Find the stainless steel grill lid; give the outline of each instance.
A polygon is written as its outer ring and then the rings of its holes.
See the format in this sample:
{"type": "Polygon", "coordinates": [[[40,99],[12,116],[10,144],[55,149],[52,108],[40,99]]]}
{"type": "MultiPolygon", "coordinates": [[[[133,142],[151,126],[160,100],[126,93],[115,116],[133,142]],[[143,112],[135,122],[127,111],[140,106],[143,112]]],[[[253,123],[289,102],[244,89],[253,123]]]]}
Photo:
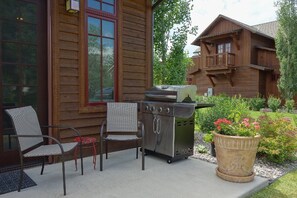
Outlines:
{"type": "Polygon", "coordinates": [[[153,87],[145,92],[146,101],[147,100],[161,101],[176,102],[195,102],[195,98],[197,90],[197,89],[196,85],[159,85],[153,87]]]}

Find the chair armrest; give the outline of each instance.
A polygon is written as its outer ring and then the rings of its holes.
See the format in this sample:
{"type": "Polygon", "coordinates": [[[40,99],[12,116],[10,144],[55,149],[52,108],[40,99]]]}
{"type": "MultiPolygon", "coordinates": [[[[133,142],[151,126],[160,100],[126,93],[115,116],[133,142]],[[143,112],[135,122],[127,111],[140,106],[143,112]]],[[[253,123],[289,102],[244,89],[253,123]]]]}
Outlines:
{"type": "MultiPolygon", "coordinates": [[[[100,138],[103,137],[104,127],[106,126],[106,122],[108,121],[104,120],[101,122],[100,133],[100,138]]],[[[106,132],[107,134],[107,131],[106,132]]]]}
{"type": "MultiPolygon", "coordinates": [[[[66,129],[70,129],[77,135],[75,136],[81,137],[80,133],[76,128],[68,126],[60,125],[47,125],[46,126],[42,126],[42,127],[53,128],[66,129]]],[[[59,133],[61,133],[60,130],[59,133]]]]}
{"type": "Polygon", "coordinates": [[[51,136],[45,135],[12,135],[12,137],[16,137],[29,138],[40,137],[50,139],[57,143],[59,146],[61,150],[62,154],[64,154],[64,150],[62,146],[60,141],[55,138],[51,136]]]}
{"type": "Polygon", "coordinates": [[[138,128],[140,128],[141,133],[141,137],[144,137],[145,130],[144,129],[144,125],[142,121],[138,121],[138,128]]]}

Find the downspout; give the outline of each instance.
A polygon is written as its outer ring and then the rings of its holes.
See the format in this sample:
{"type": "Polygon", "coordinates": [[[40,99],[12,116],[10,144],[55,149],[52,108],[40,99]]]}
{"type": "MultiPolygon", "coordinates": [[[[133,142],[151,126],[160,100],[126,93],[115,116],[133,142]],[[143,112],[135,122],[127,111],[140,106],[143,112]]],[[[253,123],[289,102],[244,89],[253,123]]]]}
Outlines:
{"type": "MultiPolygon", "coordinates": [[[[51,0],[47,0],[47,47],[47,65],[48,71],[47,69],[48,74],[47,78],[48,90],[48,123],[46,124],[51,125],[53,124],[52,113],[53,115],[52,98],[52,50],[51,52],[52,46],[52,26],[51,28],[52,22],[52,12],[51,14],[52,7],[51,0]]],[[[48,130],[48,135],[51,136],[53,135],[53,132],[51,127],[49,127],[48,130]]],[[[49,163],[53,163],[53,157],[49,155],[48,160],[49,163]]],[[[52,144],[52,140],[49,140],[48,144],[52,144]]]]}
{"type": "Polygon", "coordinates": [[[154,64],[154,10],[165,0],[157,0],[152,6],[152,36],[151,34],[152,38],[151,37],[152,45],[152,52],[151,52],[152,54],[151,59],[152,57],[151,64],[152,62],[151,67],[151,80],[152,84],[154,84],[153,77],[154,72],[153,68],[154,64]]]}

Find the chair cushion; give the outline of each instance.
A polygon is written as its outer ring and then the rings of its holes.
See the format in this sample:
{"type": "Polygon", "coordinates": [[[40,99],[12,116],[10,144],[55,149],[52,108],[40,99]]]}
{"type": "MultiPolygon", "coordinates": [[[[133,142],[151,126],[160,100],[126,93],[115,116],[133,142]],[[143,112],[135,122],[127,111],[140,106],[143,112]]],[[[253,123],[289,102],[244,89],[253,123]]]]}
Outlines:
{"type": "MultiPolygon", "coordinates": [[[[43,145],[25,154],[24,153],[24,157],[34,157],[41,156],[58,155],[62,155],[61,150],[58,144],[52,144],[50,145],[43,145]]],[[[78,144],[77,142],[72,142],[70,143],[63,143],[62,146],[64,150],[64,153],[66,153],[74,149],[78,144]]]]}
{"type": "Polygon", "coordinates": [[[141,139],[141,138],[135,135],[109,135],[104,139],[118,141],[123,141],[136,140],[141,139]]]}

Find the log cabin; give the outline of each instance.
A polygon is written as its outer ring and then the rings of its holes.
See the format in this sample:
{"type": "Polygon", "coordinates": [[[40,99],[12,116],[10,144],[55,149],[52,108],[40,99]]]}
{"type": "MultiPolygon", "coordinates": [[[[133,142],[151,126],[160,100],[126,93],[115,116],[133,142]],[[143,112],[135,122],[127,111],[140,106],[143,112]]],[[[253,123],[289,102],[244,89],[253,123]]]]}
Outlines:
{"type": "MultiPolygon", "coordinates": [[[[0,106],[1,110],[0,115],[0,168],[10,167],[19,163],[16,141],[11,136],[14,132],[10,120],[3,110],[10,108],[31,105],[36,109],[41,125],[67,125],[77,128],[83,136],[95,137],[99,142],[99,129],[101,121],[106,118],[106,101],[138,101],[144,99],[144,91],[152,86],[152,13],[154,8],[162,2],[161,0],[152,5],[152,0],[72,0],[72,9],[66,6],[66,0],[0,0],[1,43],[0,56],[0,106]]],[[[73,141],[70,131],[64,131],[60,137],[55,129],[43,133],[59,138],[64,142],[73,141]]],[[[111,151],[129,148],[130,144],[112,144],[111,151]]],[[[86,155],[91,154],[86,151],[86,155]]]]}
{"type": "Polygon", "coordinates": [[[279,62],[276,55],[275,42],[275,37],[277,30],[277,21],[274,21],[256,25],[250,26],[230,18],[223,15],[219,15],[191,44],[198,46],[198,53],[192,56],[194,66],[188,69],[188,83],[197,85],[197,94],[202,95],[212,95],[225,94],[231,96],[236,95],[240,95],[247,98],[261,96],[266,98],[272,95],[276,97],[280,96],[277,86],[277,81],[280,75],[279,70],[279,62]]]}

